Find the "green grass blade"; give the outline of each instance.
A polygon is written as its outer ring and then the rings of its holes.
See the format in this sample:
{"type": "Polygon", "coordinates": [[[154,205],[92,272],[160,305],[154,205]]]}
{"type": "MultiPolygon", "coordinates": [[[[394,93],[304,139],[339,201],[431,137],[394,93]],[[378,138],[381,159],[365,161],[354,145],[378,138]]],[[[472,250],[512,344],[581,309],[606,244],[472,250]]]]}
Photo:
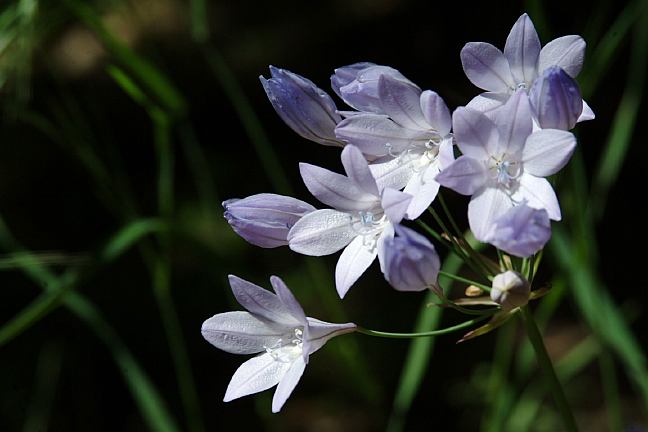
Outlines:
{"type": "Polygon", "coordinates": [[[63,360],[64,347],[62,342],[49,342],[45,343],[39,354],[34,378],[35,380],[31,394],[31,400],[23,429],[23,432],[40,432],[49,430],[48,425],[54,402],[56,393],[56,388],[60,378],[63,360]]]}
{"type": "Polygon", "coordinates": [[[120,229],[109,241],[100,253],[101,261],[108,262],[113,261],[128,250],[135,245],[145,237],[151,234],[156,234],[167,229],[167,225],[162,220],[154,218],[146,218],[133,221],[120,229]]]}

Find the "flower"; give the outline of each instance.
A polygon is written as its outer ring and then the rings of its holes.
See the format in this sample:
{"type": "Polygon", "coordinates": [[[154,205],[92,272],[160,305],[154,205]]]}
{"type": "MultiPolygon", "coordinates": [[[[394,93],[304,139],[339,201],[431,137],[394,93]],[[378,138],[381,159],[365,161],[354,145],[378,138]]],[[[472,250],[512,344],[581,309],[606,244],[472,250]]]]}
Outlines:
{"type": "Polygon", "coordinates": [[[549,215],[545,209],[535,209],[530,207],[524,203],[510,209],[505,213],[494,221],[490,232],[486,237],[486,241],[499,249],[516,256],[521,257],[528,257],[540,251],[551,237],[551,231],[549,215]]]}
{"type": "MultiPolygon", "coordinates": [[[[499,108],[519,89],[530,90],[535,81],[549,67],[558,66],[573,78],[577,76],[583,65],[586,44],[582,37],[575,35],[564,36],[553,40],[542,48],[538,35],[529,16],[525,13],[519,17],[508,35],[503,53],[493,45],[483,42],[469,42],[462,49],[460,55],[464,71],[469,80],[478,87],[487,91],[474,98],[467,106],[482,112],[487,112],[499,108]]],[[[594,119],[594,114],[590,107],[583,101],[579,121],[594,119]]]]}
{"type": "Polygon", "coordinates": [[[338,139],[356,146],[375,163],[370,167],[375,175],[380,177],[391,187],[398,189],[405,188],[404,192],[414,196],[405,216],[409,219],[415,219],[430,205],[438,193],[439,185],[434,179],[444,165],[454,160],[452,142],[450,113],[443,99],[435,92],[428,90],[422,92],[420,88],[405,78],[396,78],[391,74],[382,74],[375,80],[377,96],[372,102],[374,112],[355,113],[339,123],[335,131],[338,139]]]}
{"type": "Polygon", "coordinates": [[[384,256],[382,260],[385,278],[394,288],[400,291],[421,291],[429,288],[436,289],[438,273],[440,269],[440,259],[434,247],[427,238],[410,229],[400,225],[395,225],[396,237],[385,239],[384,256]]]}
{"type": "Polygon", "coordinates": [[[538,123],[541,128],[549,128],[569,130],[575,126],[583,109],[583,102],[578,85],[565,71],[556,66],[551,66],[544,71],[540,77],[536,79],[529,93],[530,102],[536,114],[538,123]]]}
{"type": "Polygon", "coordinates": [[[480,112],[467,108],[458,108],[453,115],[453,128],[457,144],[463,155],[438,174],[436,179],[440,184],[465,195],[472,195],[468,211],[469,224],[476,238],[481,241],[487,241],[494,222],[514,206],[524,203],[531,208],[546,210],[550,219],[561,220],[561,214],[558,200],[550,183],[544,177],[557,173],[567,162],[575,149],[576,139],[570,132],[553,129],[544,129],[532,133],[531,110],[527,94],[523,91],[517,91],[496,114],[493,121],[480,112]]]}
{"type": "Polygon", "coordinates": [[[341,120],[334,102],[330,96],[306,78],[286,70],[270,66],[271,78],[266,80],[263,76],[259,77],[266,93],[275,110],[286,124],[298,134],[307,139],[327,146],[342,146],[341,142],[336,139],[334,132],[335,125],[341,120]]]}
{"type": "Polygon", "coordinates": [[[492,288],[490,294],[493,301],[501,305],[503,311],[510,311],[515,308],[523,306],[527,304],[530,296],[530,286],[528,282],[520,273],[513,271],[507,271],[494,276],[492,283],[492,288]]]}
{"type": "Polygon", "coordinates": [[[352,323],[338,324],[329,323],[305,316],[304,311],[291,292],[280,278],[272,276],[270,280],[275,294],[240,278],[230,274],[229,281],[236,300],[249,311],[226,312],[215,315],[204,322],[201,330],[204,338],[219,349],[236,354],[261,354],[246,361],[235,372],[227,388],[224,400],[226,402],[265,390],[277,385],[272,404],[272,411],[276,413],[281,409],[299,381],[311,354],[319,349],[332,337],[355,331],[356,325],[352,323]]]}
{"type": "Polygon", "coordinates": [[[341,298],[345,296],[349,289],[371,264],[382,249],[385,238],[393,235],[393,224],[401,221],[412,198],[410,195],[378,184],[372,175],[367,162],[360,151],[355,146],[347,145],[342,152],[341,158],[347,177],[319,167],[303,163],[299,165],[303,180],[310,192],[321,202],[334,208],[313,211],[302,218],[293,226],[288,235],[289,247],[296,252],[313,256],[329,255],[345,248],[337,263],[335,276],[337,291],[341,298]]]}
{"type": "Polygon", "coordinates": [[[225,210],[224,217],[237,234],[250,243],[263,248],[272,248],[288,244],[287,237],[289,231],[300,218],[316,209],[308,203],[291,197],[267,193],[253,195],[242,199],[229,199],[222,203],[225,210]]]}

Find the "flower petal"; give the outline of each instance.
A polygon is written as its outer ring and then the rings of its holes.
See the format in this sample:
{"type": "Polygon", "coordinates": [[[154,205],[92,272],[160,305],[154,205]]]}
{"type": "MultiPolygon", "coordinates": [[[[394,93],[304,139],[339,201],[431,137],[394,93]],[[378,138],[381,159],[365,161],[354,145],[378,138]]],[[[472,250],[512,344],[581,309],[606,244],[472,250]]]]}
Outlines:
{"type": "Polygon", "coordinates": [[[561,220],[561,212],[557,197],[549,181],[543,178],[536,177],[526,172],[519,178],[519,188],[513,195],[513,200],[517,202],[525,202],[530,207],[538,209],[546,209],[550,219],[558,221],[561,220]]]}
{"type": "Polygon", "coordinates": [[[224,399],[224,403],[241,397],[263,391],[272,387],[280,382],[292,364],[288,362],[276,361],[269,353],[265,353],[244,362],[236,371],[229,384],[224,399]]]}
{"type": "Polygon", "coordinates": [[[508,99],[510,97],[509,93],[484,92],[478,95],[471,100],[466,106],[466,107],[486,114],[501,107],[508,99]]]}
{"type": "Polygon", "coordinates": [[[391,188],[387,188],[383,190],[381,203],[385,214],[389,220],[391,222],[395,224],[399,223],[405,215],[412,199],[412,195],[391,188]]]}
{"type": "Polygon", "coordinates": [[[576,139],[574,135],[567,131],[552,129],[544,129],[531,134],[528,138],[524,147],[522,158],[525,171],[535,176],[542,177],[546,177],[554,174],[564,167],[571,157],[576,147],[576,139]]]}
{"type": "Polygon", "coordinates": [[[250,312],[259,316],[278,323],[295,323],[294,319],[278,297],[265,289],[234,275],[229,275],[228,278],[233,293],[238,302],[250,312]]]}
{"type": "Polygon", "coordinates": [[[437,157],[439,162],[439,169],[442,170],[449,165],[455,161],[454,150],[454,146],[452,137],[448,137],[442,141],[439,145],[439,152],[437,157]]]}
{"type": "Polygon", "coordinates": [[[494,187],[488,187],[483,189],[480,193],[473,196],[469,204],[468,211],[468,216],[470,228],[478,241],[486,242],[495,221],[514,206],[510,197],[502,189],[494,187]]]}
{"type": "Polygon", "coordinates": [[[336,284],[336,288],[340,298],[344,297],[350,288],[373,262],[377,254],[377,247],[370,240],[368,243],[364,235],[358,235],[345,249],[341,255],[337,263],[335,276],[336,284]]]}
{"type": "Polygon", "coordinates": [[[273,397],[272,404],[272,412],[275,413],[279,412],[298,383],[306,367],[306,362],[303,357],[299,356],[292,364],[279,383],[273,397]]]}
{"type": "Polygon", "coordinates": [[[441,137],[445,136],[450,132],[452,125],[452,120],[449,109],[443,99],[435,92],[430,90],[425,90],[420,97],[420,106],[426,121],[430,125],[438,132],[441,137]]]}
{"type": "Polygon", "coordinates": [[[435,179],[436,175],[439,173],[439,160],[437,159],[421,172],[415,174],[405,188],[404,192],[411,195],[413,197],[407,209],[406,219],[413,220],[417,218],[429,207],[437,195],[440,185],[435,179]]]}
{"type": "Polygon", "coordinates": [[[519,90],[498,110],[494,113],[492,118],[498,129],[500,137],[495,155],[499,156],[505,153],[509,155],[517,155],[522,151],[527,137],[531,134],[532,128],[532,119],[531,108],[527,94],[524,90],[519,90]]]}
{"type": "Polygon", "coordinates": [[[539,61],[538,72],[541,73],[549,67],[554,65],[562,68],[568,74],[572,77],[576,77],[579,73],[582,67],[584,60],[585,50],[586,44],[582,37],[575,35],[568,35],[553,40],[543,47],[539,56],[539,61]]]}
{"type": "Polygon", "coordinates": [[[293,294],[283,281],[283,280],[276,276],[271,276],[270,280],[273,288],[277,296],[285,308],[296,321],[305,326],[307,325],[306,317],[302,307],[294,296],[293,294]]]}
{"type": "Polygon", "coordinates": [[[459,193],[466,195],[471,195],[475,193],[485,185],[488,179],[486,166],[482,161],[466,156],[460,156],[457,160],[448,166],[437,175],[436,174],[435,180],[442,185],[454,190],[459,193]]]}
{"type": "Polygon", "coordinates": [[[520,83],[531,83],[537,74],[537,63],[541,45],[538,35],[531,20],[526,13],[522,14],[512,28],[507,38],[504,50],[504,54],[509,63],[511,72],[515,80],[520,83]]]}
{"type": "Polygon", "coordinates": [[[320,349],[327,341],[336,336],[352,332],[358,327],[353,323],[336,324],[322,321],[314,318],[308,317],[309,329],[309,355],[320,349]]]}
{"type": "Polygon", "coordinates": [[[466,75],[471,82],[478,87],[488,91],[499,92],[506,92],[515,87],[515,82],[510,70],[509,62],[500,50],[491,44],[482,42],[470,42],[463,47],[460,54],[463,68],[466,75]]]}
{"type": "Polygon", "coordinates": [[[375,205],[378,199],[375,195],[368,193],[359,188],[352,180],[342,175],[317,166],[304,163],[299,163],[300,171],[303,181],[310,192],[321,202],[339,210],[363,210],[371,207],[375,205]]]}
{"type": "Polygon", "coordinates": [[[356,147],[352,145],[346,145],[342,152],[341,159],[347,176],[364,192],[377,196],[380,194],[374,178],[369,168],[368,164],[361,151],[356,147]]]}
{"type": "Polygon", "coordinates": [[[391,158],[387,162],[373,163],[369,167],[377,183],[379,190],[389,187],[395,189],[401,189],[406,186],[412,176],[415,174],[414,170],[417,160],[421,157],[417,155],[406,153],[396,158],[391,158]]]}
{"type": "Polygon", "coordinates": [[[592,120],[595,118],[595,114],[589,105],[583,100],[583,109],[577,121],[578,122],[592,120]]]}
{"type": "Polygon", "coordinates": [[[234,311],[215,315],[204,322],[201,331],[204,338],[214,346],[224,351],[235,354],[254,354],[264,351],[266,347],[275,345],[278,339],[292,327],[263,319],[248,312],[240,311],[234,311]]]}
{"type": "Polygon", "coordinates": [[[379,78],[378,87],[379,97],[382,103],[384,113],[401,126],[412,129],[421,129],[426,130],[430,128],[423,115],[420,105],[420,100],[421,90],[417,87],[401,80],[396,79],[387,75],[384,75],[379,78]]]}
{"type": "Polygon", "coordinates": [[[352,217],[349,213],[345,213],[329,209],[324,209],[313,212],[307,215],[298,221],[288,234],[289,247],[294,251],[303,254],[313,256],[320,256],[332,254],[343,248],[357,236],[357,232],[352,229],[352,217]]]}
{"type": "Polygon", "coordinates": [[[495,154],[499,146],[499,134],[495,125],[491,120],[482,113],[469,108],[459,107],[453,112],[453,129],[457,144],[462,153],[469,157],[480,160],[488,160],[490,156],[495,154]]]}

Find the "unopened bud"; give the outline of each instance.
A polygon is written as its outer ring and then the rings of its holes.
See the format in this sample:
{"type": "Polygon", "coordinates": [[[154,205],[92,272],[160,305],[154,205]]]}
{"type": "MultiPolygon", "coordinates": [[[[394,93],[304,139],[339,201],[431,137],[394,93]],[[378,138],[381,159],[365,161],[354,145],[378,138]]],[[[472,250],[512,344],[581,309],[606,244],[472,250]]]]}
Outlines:
{"type": "Polygon", "coordinates": [[[530,288],[529,282],[519,273],[514,271],[506,271],[495,276],[492,282],[491,299],[495,302],[501,305],[503,310],[508,311],[525,305],[529,302],[530,288]]]}

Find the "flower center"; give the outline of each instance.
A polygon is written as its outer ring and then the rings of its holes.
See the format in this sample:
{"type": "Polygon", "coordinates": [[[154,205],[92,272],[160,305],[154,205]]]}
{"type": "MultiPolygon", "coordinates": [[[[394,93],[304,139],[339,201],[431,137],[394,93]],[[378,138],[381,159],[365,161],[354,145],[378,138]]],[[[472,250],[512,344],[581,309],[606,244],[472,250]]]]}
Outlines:
{"type": "Polygon", "coordinates": [[[292,332],[277,340],[275,344],[269,347],[268,346],[264,346],[265,351],[276,361],[284,363],[290,363],[303,354],[303,330],[300,328],[294,328],[292,332]]]}
{"type": "Polygon", "coordinates": [[[521,174],[521,165],[517,162],[506,159],[506,155],[503,155],[500,159],[493,158],[493,164],[491,165],[491,169],[494,173],[495,181],[500,185],[508,189],[512,186],[514,182],[521,174]]]}

